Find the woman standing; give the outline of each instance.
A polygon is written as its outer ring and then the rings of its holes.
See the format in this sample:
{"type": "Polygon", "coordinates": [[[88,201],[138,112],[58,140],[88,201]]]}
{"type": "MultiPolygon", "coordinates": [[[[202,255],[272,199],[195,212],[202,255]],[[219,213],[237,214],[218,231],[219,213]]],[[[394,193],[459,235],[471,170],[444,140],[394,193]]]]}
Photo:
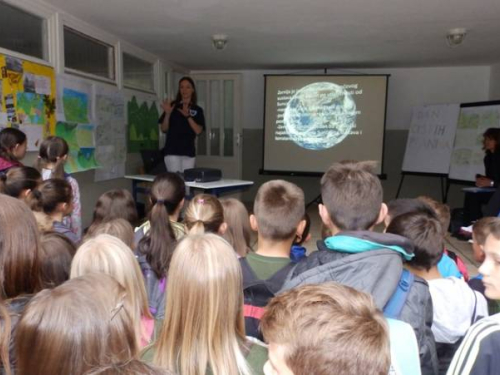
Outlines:
{"type": "Polygon", "coordinates": [[[194,81],[189,77],[182,77],[179,82],[178,92],[175,100],[171,101],[168,99],[161,104],[164,111],[159,120],[162,132],[167,133],[167,137],[163,152],[167,169],[170,172],[182,172],[186,169],[193,168],[195,164],[195,139],[205,128],[205,120],[202,108],[197,105],[197,96],[194,81]]]}

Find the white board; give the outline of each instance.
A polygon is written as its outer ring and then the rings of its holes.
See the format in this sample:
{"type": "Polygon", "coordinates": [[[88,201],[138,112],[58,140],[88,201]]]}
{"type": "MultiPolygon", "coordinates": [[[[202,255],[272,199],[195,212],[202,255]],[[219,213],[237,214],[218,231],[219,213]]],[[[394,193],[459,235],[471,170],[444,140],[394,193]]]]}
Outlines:
{"type": "Polygon", "coordinates": [[[461,108],[450,166],[449,177],[451,179],[467,181],[475,181],[476,174],[485,174],[483,161],[485,154],[482,148],[482,135],[487,128],[500,128],[500,102],[490,102],[488,103],[479,103],[463,104],[461,108]]]}
{"type": "Polygon", "coordinates": [[[402,168],[402,172],[416,172],[425,173],[448,174],[450,167],[450,161],[453,149],[453,145],[460,109],[460,104],[437,104],[415,107],[413,111],[402,168]]]}

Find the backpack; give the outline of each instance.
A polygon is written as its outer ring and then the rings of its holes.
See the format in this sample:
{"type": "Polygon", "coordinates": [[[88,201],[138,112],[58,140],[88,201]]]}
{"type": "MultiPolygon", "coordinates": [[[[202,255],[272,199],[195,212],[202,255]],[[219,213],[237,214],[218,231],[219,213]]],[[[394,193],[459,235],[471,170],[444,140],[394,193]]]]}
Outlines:
{"type": "Polygon", "coordinates": [[[407,269],[403,269],[396,289],[391,297],[384,307],[383,311],[385,318],[399,319],[402,310],[405,304],[410,290],[414,282],[415,278],[413,274],[409,271],[407,269]]]}
{"type": "Polygon", "coordinates": [[[459,256],[454,252],[450,250],[446,249],[445,248],[445,252],[456,264],[458,269],[466,282],[469,281],[469,275],[466,264],[465,263],[460,256],[459,256]]]}
{"type": "Polygon", "coordinates": [[[291,263],[283,267],[272,276],[266,280],[261,280],[257,278],[254,272],[245,258],[239,258],[242,271],[243,279],[244,305],[244,314],[246,335],[257,338],[263,342],[263,336],[259,329],[260,320],[264,313],[264,309],[267,304],[277,293],[281,288],[288,274],[295,265],[291,263]]]}

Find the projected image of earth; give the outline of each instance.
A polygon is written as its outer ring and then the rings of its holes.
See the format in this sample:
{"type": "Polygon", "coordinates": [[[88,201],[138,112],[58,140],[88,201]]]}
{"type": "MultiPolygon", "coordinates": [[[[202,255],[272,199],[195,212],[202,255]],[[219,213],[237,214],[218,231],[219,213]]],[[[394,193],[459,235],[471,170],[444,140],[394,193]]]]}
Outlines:
{"type": "Polygon", "coordinates": [[[356,105],[351,94],[341,86],[330,82],[318,82],[306,86],[297,91],[287,104],[284,114],[284,123],[286,131],[292,140],[300,147],[311,150],[322,150],[331,148],[343,141],[355,124],[356,118],[356,105]]]}

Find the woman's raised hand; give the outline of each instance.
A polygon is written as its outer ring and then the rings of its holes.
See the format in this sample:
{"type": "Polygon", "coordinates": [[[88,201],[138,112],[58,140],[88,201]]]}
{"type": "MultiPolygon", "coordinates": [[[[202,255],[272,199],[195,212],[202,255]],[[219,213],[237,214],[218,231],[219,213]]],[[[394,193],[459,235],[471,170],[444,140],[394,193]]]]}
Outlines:
{"type": "Polygon", "coordinates": [[[171,100],[167,98],[166,100],[162,102],[161,106],[164,111],[169,115],[172,113],[174,107],[171,100]]]}

